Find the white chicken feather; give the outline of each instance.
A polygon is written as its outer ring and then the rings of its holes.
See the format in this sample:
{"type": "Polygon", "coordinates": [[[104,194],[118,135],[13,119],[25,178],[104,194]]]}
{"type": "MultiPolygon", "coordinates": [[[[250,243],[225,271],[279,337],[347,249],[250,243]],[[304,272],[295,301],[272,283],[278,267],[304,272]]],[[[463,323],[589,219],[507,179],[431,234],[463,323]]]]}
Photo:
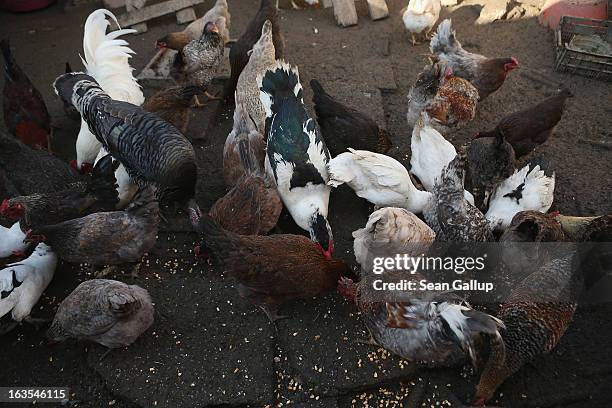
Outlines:
{"type": "MultiPolygon", "coordinates": [[[[132,74],[133,69],[128,62],[134,52],[129,48],[128,42],[118,38],[137,31],[132,29],[120,29],[106,33],[107,29],[110,25],[109,17],[119,26],[117,19],[109,10],[99,9],[90,14],[85,23],[83,45],[85,58],[80,57],[88,74],[92,76],[112,99],[128,102],[140,106],[144,101],[144,96],[140,86],[132,74]]],[[[107,154],[100,143],[90,131],[88,126],[82,118],[76,146],[77,154],[77,165],[80,170],[84,163],[95,163],[107,154]]],[[[124,167],[120,165],[115,172],[120,200],[118,207],[122,208],[130,201],[136,188],[124,167]]]]}
{"type": "Polygon", "coordinates": [[[363,198],[378,206],[384,207],[388,206],[405,208],[414,213],[421,213],[431,197],[431,193],[419,190],[414,186],[406,169],[400,162],[386,155],[363,150],[357,150],[349,148],[349,152],[342,153],[331,160],[328,164],[329,180],[328,185],[335,187],[345,183],[351,187],[359,197],[363,198]]]}
{"type": "Polygon", "coordinates": [[[25,234],[21,230],[19,221],[11,226],[11,228],[7,228],[0,225],[0,258],[10,257],[13,253],[22,251],[26,249],[30,244],[24,243],[25,234]]]}
{"type": "Polygon", "coordinates": [[[0,317],[1,317],[12,311],[12,319],[17,322],[29,317],[31,311],[50,282],[54,274],[57,263],[57,255],[45,243],[40,243],[36,248],[30,257],[17,263],[11,264],[4,269],[0,271],[0,292],[2,296],[0,300],[0,317]]]}
{"type": "MultiPolygon", "coordinates": [[[[411,139],[411,173],[418,177],[424,188],[428,191],[433,192],[436,179],[440,177],[442,170],[456,157],[457,153],[455,148],[452,143],[448,142],[437,130],[430,126],[429,118],[427,114],[423,112],[414,127],[411,139]]],[[[465,199],[473,205],[474,203],[474,198],[472,194],[466,190],[464,190],[465,199]]]]}
{"type": "Polygon", "coordinates": [[[402,19],[406,29],[410,32],[413,45],[417,44],[416,36],[422,35],[427,36],[439,18],[441,7],[440,0],[410,0],[408,5],[403,12],[402,19]]]}
{"type": "Polygon", "coordinates": [[[492,196],[486,216],[492,228],[497,229],[504,229],[509,226],[515,214],[521,211],[532,210],[546,213],[552,205],[554,197],[555,177],[554,173],[549,178],[538,164],[533,167],[526,165],[498,185],[492,196]]]}

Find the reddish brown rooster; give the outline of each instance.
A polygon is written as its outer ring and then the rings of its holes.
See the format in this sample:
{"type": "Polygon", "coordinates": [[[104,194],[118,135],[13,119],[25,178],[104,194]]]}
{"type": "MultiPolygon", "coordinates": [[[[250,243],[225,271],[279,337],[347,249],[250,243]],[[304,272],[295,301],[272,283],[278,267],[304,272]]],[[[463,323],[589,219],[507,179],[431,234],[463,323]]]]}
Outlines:
{"type": "Polygon", "coordinates": [[[478,133],[477,137],[485,137],[502,135],[511,144],[515,151],[517,157],[525,155],[529,153],[539,145],[544,143],[550,136],[553,129],[561,119],[567,98],[572,96],[571,92],[567,89],[563,89],[555,95],[544,100],[537,104],[526,109],[507,116],[500,121],[496,128],[491,131],[478,133]]]}
{"type": "Polygon", "coordinates": [[[225,230],[206,214],[199,219],[195,211],[190,211],[192,222],[200,236],[205,250],[210,252],[221,267],[238,281],[237,289],[240,295],[262,308],[272,322],[283,317],[277,315],[277,308],[288,300],[309,298],[319,295],[336,287],[339,278],[349,272],[349,268],[343,261],[326,258],[319,247],[308,238],[300,235],[279,234],[268,236],[242,236],[225,230]]]}
{"type": "Polygon", "coordinates": [[[9,132],[26,144],[32,147],[48,149],[50,145],[49,140],[51,132],[50,116],[40,92],[36,89],[27,76],[17,64],[11,52],[9,42],[6,38],[0,41],[0,46],[5,62],[5,83],[3,91],[3,99],[4,121],[9,132]]]}

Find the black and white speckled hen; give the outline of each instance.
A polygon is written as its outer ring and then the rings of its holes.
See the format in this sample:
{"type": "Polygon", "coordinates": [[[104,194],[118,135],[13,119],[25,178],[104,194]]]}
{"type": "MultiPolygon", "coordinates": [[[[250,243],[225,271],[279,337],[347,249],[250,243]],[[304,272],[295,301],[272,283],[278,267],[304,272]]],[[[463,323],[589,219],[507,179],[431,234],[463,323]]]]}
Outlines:
{"type": "Polygon", "coordinates": [[[48,340],[52,343],[56,343],[72,338],[96,342],[110,349],[124,347],[131,344],[150,327],[154,319],[154,309],[151,298],[147,290],[135,285],[128,285],[119,281],[99,279],[92,279],[82,283],[61,302],[51,325],[46,334],[48,340]]]}
{"type": "Polygon", "coordinates": [[[482,405],[493,396],[497,388],[524,365],[536,357],[554,349],[565,332],[572,320],[583,285],[582,272],[575,267],[571,253],[563,257],[554,259],[531,274],[516,286],[497,313],[497,317],[503,321],[506,327],[501,332],[505,349],[499,347],[501,343],[492,343],[489,359],[484,368],[477,386],[473,404],[478,406],[482,405]]]}
{"type": "Polygon", "coordinates": [[[464,178],[466,161],[465,153],[461,151],[444,169],[434,185],[433,197],[428,203],[423,213],[426,223],[434,230],[438,241],[459,242],[487,242],[493,240],[493,234],[488,222],[480,210],[465,199],[464,186],[464,178]]]}
{"type": "Polygon", "coordinates": [[[493,130],[486,132],[480,132],[476,137],[495,137],[499,135],[504,137],[513,147],[517,157],[520,157],[529,153],[534,150],[537,146],[547,141],[556,125],[560,121],[563,114],[567,98],[572,96],[571,92],[567,89],[562,89],[555,95],[545,99],[539,103],[524,110],[513,113],[503,118],[493,130]]]}
{"type": "Polygon", "coordinates": [[[441,64],[431,62],[431,63],[425,66],[422,72],[418,74],[415,84],[411,88],[408,95],[408,102],[407,121],[409,126],[413,128],[421,116],[422,111],[433,101],[444,78],[441,64]]]}
{"type": "MultiPolygon", "coordinates": [[[[459,363],[468,355],[474,363],[480,357],[475,343],[483,333],[492,336],[492,342],[501,343],[500,328],[503,328],[503,322],[494,317],[471,308],[461,299],[451,293],[421,290],[403,291],[375,290],[374,280],[381,280],[381,275],[368,275],[356,284],[350,279],[342,278],[338,286],[339,292],[346,298],[356,304],[372,337],[370,341],[407,360],[444,365],[453,365],[459,363]]],[[[416,284],[423,279],[422,275],[407,273],[403,271],[386,271],[383,277],[385,283],[413,282],[416,284]]]]}
{"type": "Polygon", "coordinates": [[[24,230],[57,223],[71,219],[81,217],[94,212],[114,210],[118,202],[115,177],[114,172],[119,162],[113,162],[111,156],[107,155],[96,164],[91,175],[85,176],[83,181],[74,183],[66,189],[47,193],[37,193],[29,195],[15,197],[4,201],[0,207],[0,215],[14,219],[19,219],[24,230]]]}
{"type": "Polygon", "coordinates": [[[5,124],[9,132],[26,144],[35,148],[50,148],[51,119],[44,101],[40,93],[33,85],[28,77],[18,65],[10,49],[10,45],[8,39],[2,39],[0,43],[0,49],[5,59],[4,70],[5,83],[3,90],[3,111],[5,124]]]}
{"type": "MultiPolygon", "coordinates": [[[[138,192],[125,211],[100,212],[52,225],[47,225],[30,230],[27,239],[33,241],[43,241],[51,245],[60,258],[72,263],[87,263],[91,265],[117,265],[127,263],[137,263],[134,269],[134,275],[138,272],[142,256],[150,250],[156,242],[159,222],[159,206],[152,187],[146,187],[138,192]]],[[[111,266],[98,275],[104,275],[115,268],[111,266]]]]}
{"type": "Polygon", "coordinates": [[[92,77],[81,73],[62,75],[56,79],[54,86],[57,94],[67,101],[71,101],[76,106],[94,134],[112,156],[123,164],[132,180],[141,187],[154,184],[161,202],[166,203],[175,202],[181,205],[197,206],[194,199],[197,176],[197,168],[194,149],[190,142],[174,127],[154,114],[147,112],[142,108],[127,102],[113,100],[103,91],[92,77]]]}
{"type": "Polygon", "coordinates": [[[386,131],[382,129],[369,117],[365,114],[342,104],[326,92],[318,80],[312,79],[310,85],[314,94],[313,99],[317,120],[329,151],[334,156],[346,152],[348,147],[358,150],[366,150],[385,154],[390,149],[392,144],[386,131]]]}
{"type": "MultiPolygon", "coordinates": [[[[3,172],[5,190],[18,195],[28,195],[36,193],[49,193],[68,188],[71,184],[81,180],[81,176],[65,162],[43,150],[32,149],[14,138],[7,135],[4,131],[0,130],[0,168],[3,172]]],[[[0,197],[2,199],[7,197],[0,197]]]]}
{"type": "Polygon", "coordinates": [[[267,236],[244,236],[225,231],[211,218],[205,215],[198,220],[194,210],[189,210],[194,224],[201,238],[205,250],[211,253],[216,262],[238,282],[237,289],[240,295],[263,309],[270,320],[278,320],[277,310],[280,305],[292,299],[307,299],[321,294],[335,288],[340,277],[351,271],[343,261],[325,257],[318,246],[306,237],[300,235],[278,234],[267,236]]]}
{"type": "Polygon", "coordinates": [[[240,75],[250,59],[250,51],[259,39],[262,31],[262,27],[267,19],[272,23],[272,36],[275,52],[275,59],[280,59],[284,57],[284,41],[279,22],[278,10],[273,0],[261,0],[259,10],[250,22],[241,36],[232,46],[230,50],[229,56],[231,71],[231,75],[224,88],[224,95],[226,99],[233,98],[240,75]]]}

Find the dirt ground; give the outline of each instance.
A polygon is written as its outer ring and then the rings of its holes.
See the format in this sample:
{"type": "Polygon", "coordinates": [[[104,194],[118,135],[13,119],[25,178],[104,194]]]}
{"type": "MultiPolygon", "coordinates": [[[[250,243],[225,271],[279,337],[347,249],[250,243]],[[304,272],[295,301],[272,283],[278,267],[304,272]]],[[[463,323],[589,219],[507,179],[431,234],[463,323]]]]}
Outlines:
{"type": "MultiPolygon", "coordinates": [[[[364,327],[353,307],[335,293],[322,298],[288,304],[282,311],[291,317],[272,326],[261,312],[237,296],[230,279],[205,263],[195,261],[192,250],[197,237],[181,222],[167,224],[135,283],[147,288],[155,301],[156,319],[152,328],[128,349],[115,350],[100,362],[104,349],[97,345],[69,342],[50,348],[43,344],[43,331],[24,324],[0,340],[0,386],[35,385],[71,387],[71,407],[230,407],[295,405],[305,407],[393,406],[461,406],[470,400],[478,376],[469,368],[426,369],[353,341],[367,337],[364,327]]],[[[557,181],[553,208],[571,216],[612,213],[610,172],[612,160],[612,84],[552,72],[554,56],[552,34],[531,19],[474,26],[481,6],[468,4],[442,11],[451,18],[465,48],[490,56],[516,56],[522,69],[512,72],[503,87],[481,104],[475,120],[465,128],[445,136],[458,147],[480,130],[492,128],[503,115],[523,108],[553,93],[554,83],[566,85],[574,94],[553,137],[536,151],[554,163],[557,181]]],[[[307,104],[311,111],[309,80],[316,77],[337,98],[367,113],[393,133],[391,155],[408,165],[410,136],[405,119],[407,91],[424,64],[425,45],[412,47],[402,26],[400,10],[407,1],[388,0],[391,18],[376,22],[369,21],[364,1],[359,1],[359,26],[343,29],[336,27],[331,10],[282,10],[282,25],[287,45],[286,60],[299,66],[307,104]]],[[[533,361],[502,386],[491,404],[512,407],[609,407],[609,385],[612,381],[611,304],[580,307],[571,326],[554,351],[533,361]]],[[[57,127],[52,147],[64,159],[74,158],[74,142],[79,126],[68,121],[51,89],[52,80],[63,71],[66,60],[79,69],[83,23],[93,7],[85,6],[65,13],[59,5],[27,15],[0,14],[1,37],[10,37],[18,61],[43,94],[57,127]]],[[[232,106],[217,105],[197,113],[188,133],[197,149],[200,170],[198,201],[206,209],[225,192],[221,175],[221,154],[225,138],[231,128],[232,106]],[[212,115],[211,127],[205,120],[212,115]]],[[[351,231],[363,226],[372,207],[344,187],[332,192],[330,212],[338,256],[353,264],[351,231]]],[[[32,315],[51,318],[59,301],[91,274],[86,267],[60,263],[53,281],[32,315]]],[[[138,73],[155,53],[153,42],[165,33],[179,30],[172,16],[150,23],[148,33],[127,38],[137,54],[131,62],[138,73]]],[[[258,0],[228,0],[232,17],[232,37],[238,37],[256,11],[258,0]]],[[[283,232],[299,232],[285,213],[279,225],[283,232]]],[[[209,1],[197,9],[199,16],[213,3],[209,1]]],[[[117,279],[133,283],[130,277],[120,274],[117,279]]]]}

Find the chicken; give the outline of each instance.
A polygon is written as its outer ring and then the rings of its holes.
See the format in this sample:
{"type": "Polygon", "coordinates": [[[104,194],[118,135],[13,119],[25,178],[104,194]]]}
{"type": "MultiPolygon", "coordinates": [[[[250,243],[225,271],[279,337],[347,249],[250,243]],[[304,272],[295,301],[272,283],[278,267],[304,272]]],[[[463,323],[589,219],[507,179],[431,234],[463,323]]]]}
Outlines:
{"type": "Polygon", "coordinates": [[[571,254],[553,260],[531,274],[515,287],[497,313],[497,317],[503,321],[506,327],[501,333],[505,347],[505,353],[498,346],[502,343],[493,343],[489,359],[484,368],[477,386],[473,405],[481,406],[492,397],[495,391],[505,380],[516,372],[524,365],[541,354],[549,352],[554,349],[565,332],[572,320],[583,285],[581,271],[572,267],[573,256],[571,254]]]}
{"type": "Polygon", "coordinates": [[[242,163],[245,173],[238,181],[236,185],[223,197],[216,201],[209,211],[209,215],[224,229],[242,235],[265,235],[276,226],[283,207],[282,203],[275,186],[271,179],[267,177],[258,162],[253,150],[250,145],[248,139],[243,139],[238,142],[242,163]]]}
{"type": "Polygon", "coordinates": [[[468,169],[469,178],[472,186],[471,191],[476,194],[477,200],[477,204],[488,202],[490,195],[495,186],[511,175],[515,169],[515,154],[511,145],[504,139],[502,135],[499,135],[495,138],[483,138],[472,140],[467,147],[468,169]]]}
{"type": "Polygon", "coordinates": [[[87,263],[94,266],[99,265],[114,265],[98,274],[104,275],[112,271],[115,265],[127,263],[138,263],[133,270],[135,276],[138,272],[140,259],[155,245],[159,221],[159,208],[153,189],[149,187],[138,192],[131,203],[125,211],[100,212],[56,224],[39,227],[31,230],[26,237],[31,241],[43,241],[51,245],[59,257],[68,262],[75,263],[87,263]]]}
{"type": "Polygon", "coordinates": [[[4,172],[7,189],[20,195],[27,195],[37,193],[46,193],[64,189],[81,180],[81,176],[65,162],[43,150],[32,149],[0,130],[0,169],[4,172]]]}
{"type": "Polygon", "coordinates": [[[571,92],[567,89],[563,89],[555,95],[544,100],[537,104],[522,111],[516,112],[502,119],[496,127],[496,128],[488,132],[480,132],[476,137],[496,137],[500,135],[504,137],[513,147],[517,158],[529,153],[535,149],[538,145],[545,143],[550,136],[554,128],[561,119],[567,98],[572,96],[571,92]]]}
{"type": "Polygon", "coordinates": [[[399,291],[375,290],[384,283],[396,284],[410,282],[416,285],[424,279],[421,275],[403,271],[386,271],[384,275],[367,275],[357,285],[350,279],[342,278],[338,287],[339,292],[348,300],[355,303],[371,336],[370,343],[383,347],[393,353],[411,362],[424,362],[437,365],[455,365],[469,356],[474,363],[480,357],[475,343],[483,333],[493,338],[491,342],[503,346],[499,332],[504,326],[502,321],[488,314],[472,309],[463,300],[449,292],[437,292],[429,290],[399,291]],[[378,286],[374,282],[379,280],[378,286]]]}
{"type": "Polygon", "coordinates": [[[182,50],[190,41],[200,38],[204,31],[205,24],[209,22],[214,22],[219,29],[224,44],[228,42],[230,37],[229,32],[231,24],[231,15],[228,8],[227,0],[216,0],[215,5],[205,13],[202,17],[197,19],[188,25],[183,31],[170,33],[161,38],[156,41],[156,47],[162,49],[168,49],[178,51],[182,50]]]}
{"type": "MultiPolygon", "coordinates": [[[[28,243],[24,243],[25,234],[23,233],[19,222],[16,222],[9,228],[0,225],[0,258],[6,258],[13,255],[21,253],[28,247],[28,243]]],[[[5,200],[0,207],[0,210],[5,211],[8,202],[5,200]]]]}
{"type": "Polygon", "coordinates": [[[386,155],[362,150],[356,150],[349,148],[349,152],[343,153],[330,160],[328,165],[329,179],[328,185],[335,187],[345,183],[354,190],[357,195],[380,207],[388,206],[404,208],[413,213],[421,213],[431,198],[431,193],[419,190],[414,186],[406,169],[400,162],[386,155]]]}
{"type": "Polygon", "coordinates": [[[284,55],[284,40],[280,28],[278,10],[273,0],[261,0],[260,6],[258,12],[249,23],[245,30],[236,43],[233,44],[230,50],[229,57],[231,72],[230,80],[226,82],[224,90],[225,99],[234,96],[238,80],[250,57],[249,53],[260,37],[265,21],[269,20],[272,25],[272,37],[275,53],[275,60],[282,59],[284,55]]]}
{"type": "Polygon", "coordinates": [[[93,78],[82,73],[61,75],[53,84],[57,94],[66,101],[71,101],[78,109],[90,128],[109,153],[123,164],[129,175],[141,188],[153,184],[158,190],[160,200],[165,203],[175,203],[197,206],[194,199],[197,176],[197,168],[193,146],[178,130],[152,113],[144,111],[141,107],[125,102],[113,100],[102,90],[93,78]]]}
{"type": "MultiPolygon", "coordinates": [[[[137,31],[133,29],[120,29],[107,33],[106,31],[110,24],[108,17],[119,26],[116,17],[109,11],[102,8],[91,13],[85,22],[83,40],[84,57],[81,58],[87,74],[94,78],[101,88],[113,99],[140,105],[144,102],[144,96],[140,86],[132,74],[133,70],[129,63],[129,59],[134,52],[128,46],[127,41],[118,38],[137,31]]],[[[92,169],[102,144],[91,131],[85,119],[81,118],[81,125],[76,144],[77,159],[74,165],[77,170],[88,172],[92,169]]],[[[117,177],[119,187],[127,182],[117,177]]]]}
{"type": "Polygon", "coordinates": [[[8,131],[24,143],[34,148],[45,149],[50,149],[50,137],[52,132],[50,116],[41,94],[34,86],[23,70],[19,67],[10,49],[10,45],[8,39],[2,39],[0,43],[0,48],[4,58],[4,76],[5,80],[3,92],[3,107],[4,121],[8,131]]]}
{"type": "Polygon", "coordinates": [[[266,144],[263,135],[257,131],[253,122],[242,105],[239,103],[236,105],[233,117],[233,128],[225,141],[223,153],[223,173],[225,185],[229,187],[233,187],[245,173],[240,154],[239,147],[240,140],[249,140],[250,149],[253,150],[257,162],[263,169],[266,153],[266,144]]]}
{"type": "Polygon", "coordinates": [[[478,91],[481,100],[483,100],[502,86],[509,72],[519,67],[518,61],[515,57],[495,58],[488,58],[482,55],[471,53],[463,49],[459,41],[457,40],[455,30],[452,28],[450,19],[445,19],[438,27],[436,32],[430,42],[430,51],[437,56],[453,71],[453,74],[469,81],[475,86],[478,91]]]}
{"type": "Polygon", "coordinates": [[[48,193],[38,193],[25,196],[14,197],[4,202],[0,209],[0,215],[14,219],[20,219],[22,228],[26,230],[84,216],[93,212],[113,210],[118,202],[114,172],[117,165],[113,165],[111,157],[108,156],[97,164],[88,180],[75,183],[66,189],[48,193]]]}
{"type": "Polygon", "coordinates": [[[265,125],[266,113],[259,96],[260,91],[257,85],[257,77],[264,74],[269,69],[273,69],[276,64],[274,46],[272,36],[272,23],[267,19],[262,27],[261,37],[254,45],[247,63],[239,77],[236,89],[235,101],[236,105],[242,104],[250,117],[254,121],[257,131],[263,135],[265,132],[265,125]]]}
{"type": "Polygon", "coordinates": [[[463,180],[465,171],[465,154],[461,152],[444,168],[439,179],[437,179],[434,188],[434,195],[424,210],[424,217],[428,225],[434,230],[438,241],[455,242],[487,242],[493,240],[492,232],[485,216],[474,206],[465,199],[463,180]]]}
{"type": "MultiPolygon", "coordinates": [[[[436,179],[440,177],[442,170],[454,159],[457,154],[455,147],[443,137],[440,133],[430,126],[430,122],[427,113],[422,113],[421,117],[414,126],[411,141],[411,168],[410,172],[417,177],[425,189],[430,192],[434,191],[436,179]]],[[[465,199],[474,205],[474,198],[470,192],[464,190],[465,199]]]]}
{"type": "Polygon", "coordinates": [[[192,222],[196,223],[196,228],[206,249],[220,265],[227,272],[238,282],[237,289],[240,296],[261,307],[271,321],[281,318],[277,313],[278,307],[289,300],[310,298],[319,295],[336,287],[339,278],[350,270],[343,261],[327,258],[317,245],[307,238],[300,235],[276,234],[268,236],[242,236],[224,230],[213,220],[205,215],[198,221],[195,212],[191,211],[192,222]]]}
{"type": "Polygon", "coordinates": [[[555,220],[559,222],[565,234],[569,237],[572,242],[584,242],[589,240],[589,236],[596,232],[609,230],[612,225],[612,215],[588,217],[567,216],[554,213],[548,214],[555,217],[555,220]]]}
{"type": "Polygon", "coordinates": [[[356,261],[361,267],[362,272],[371,273],[373,268],[373,257],[393,257],[397,254],[406,254],[411,257],[418,256],[424,254],[435,239],[434,231],[416,216],[403,208],[386,207],[371,213],[365,227],[351,233],[354,239],[353,248],[356,261]]]}
{"type": "Polygon", "coordinates": [[[444,73],[441,64],[431,62],[422,72],[418,74],[416,82],[411,88],[408,94],[408,104],[407,121],[410,128],[413,128],[420,117],[423,110],[433,101],[444,78],[444,73]]]}
{"type": "Polygon", "coordinates": [[[451,72],[446,75],[434,98],[428,105],[425,110],[439,127],[446,129],[463,125],[473,120],[476,113],[476,109],[479,98],[478,90],[468,81],[457,76],[453,76],[451,72]]]}
{"type": "Polygon", "coordinates": [[[402,10],[402,19],[406,30],[410,32],[412,42],[413,46],[418,44],[417,37],[423,37],[427,39],[430,32],[438,20],[441,8],[440,0],[409,0],[408,6],[402,10]]]}
{"type": "MultiPolygon", "coordinates": [[[[63,101],[62,100],[64,112],[67,118],[68,118],[76,122],[80,122],[81,120],[81,116],[77,109],[70,103],[67,103],[63,101]]],[[[70,62],[66,62],[65,65],[65,73],[69,73],[74,72],[69,63],[70,62]]]]}
{"type": "Polygon", "coordinates": [[[285,206],[298,226],[310,233],[311,239],[319,245],[326,256],[330,258],[333,251],[333,234],[327,218],[330,191],[327,165],[330,159],[329,152],[314,120],[309,115],[303,103],[303,90],[300,83],[298,69],[279,60],[274,70],[268,70],[264,76],[258,77],[258,85],[261,91],[260,97],[266,111],[266,137],[267,143],[265,165],[268,176],[275,181],[280,196],[285,206]]]}
{"type": "Polygon", "coordinates": [[[60,342],[70,338],[95,342],[111,349],[129,346],[150,327],[154,320],[154,307],[149,293],[138,285],[128,285],[119,281],[99,279],[92,279],[82,283],[61,302],[51,325],[46,334],[47,339],[52,343],[60,342]]]}
{"type": "MultiPolygon", "coordinates": [[[[191,85],[200,86],[209,97],[211,96],[205,90],[217,73],[221,64],[224,53],[224,43],[217,25],[213,22],[207,22],[204,27],[203,33],[200,38],[190,41],[176,56],[172,67],[171,74],[174,79],[183,86],[191,85]]],[[[196,97],[194,98],[196,107],[203,106],[196,97]]]]}
{"type": "Polygon", "coordinates": [[[54,275],[57,264],[57,257],[51,248],[44,243],[40,243],[29,257],[14,264],[10,264],[4,269],[0,270],[0,318],[10,312],[14,322],[0,330],[0,335],[12,330],[22,320],[35,324],[42,323],[43,319],[37,319],[30,316],[32,310],[51,281],[54,275]]]}
{"type": "Polygon", "coordinates": [[[146,99],[142,106],[146,111],[154,113],[164,120],[168,122],[178,129],[180,129],[183,134],[187,134],[188,127],[190,122],[190,109],[194,97],[202,92],[201,86],[173,86],[159,91],[150,97],[146,99]]]}
{"type": "Polygon", "coordinates": [[[492,195],[486,215],[487,220],[494,229],[504,229],[509,226],[513,218],[519,211],[532,210],[546,213],[553,203],[555,182],[555,173],[541,168],[537,160],[527,165],[506,179],[497,186],[492,195]]]}
{"type": "Polygon", "coordinates": [[[310,84],[314,94],[313,98],[314,106],[320,128],[330,152],[334,156],[344,153],[349,147],[360,150],[367,150],[385,154],[392,146],[388,133],[384,129],[380,129],[376,123],[366,115],[352,108],[343,105],[326,92],[318,81],[313,79],[310,84]]]}

